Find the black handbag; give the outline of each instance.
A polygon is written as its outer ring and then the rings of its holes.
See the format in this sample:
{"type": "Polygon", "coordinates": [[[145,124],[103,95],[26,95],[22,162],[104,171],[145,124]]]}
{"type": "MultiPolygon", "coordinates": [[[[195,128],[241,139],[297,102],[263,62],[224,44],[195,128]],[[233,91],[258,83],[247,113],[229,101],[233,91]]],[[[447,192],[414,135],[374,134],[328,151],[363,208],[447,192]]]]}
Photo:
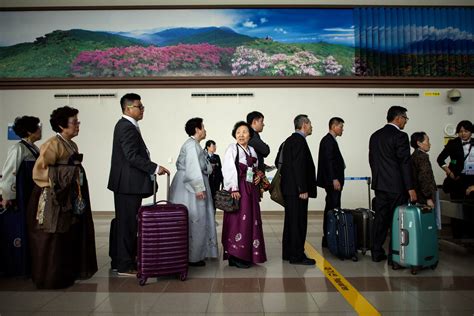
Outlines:
{"type": "MultiPolygon", "coordinates": [[[[215,199],[215,207],[224,211],[225,212],[234,212],[239,210],[240,209],[240,205],[239,200],[234,199],[229,191],[225,190],[220,190],[216,192],[215,199]]],[[[237,145],[236,144],[237,150],[237,152],[235,162],[236,168],[238,174],[238,169],[239,153],[237,145]]]]}

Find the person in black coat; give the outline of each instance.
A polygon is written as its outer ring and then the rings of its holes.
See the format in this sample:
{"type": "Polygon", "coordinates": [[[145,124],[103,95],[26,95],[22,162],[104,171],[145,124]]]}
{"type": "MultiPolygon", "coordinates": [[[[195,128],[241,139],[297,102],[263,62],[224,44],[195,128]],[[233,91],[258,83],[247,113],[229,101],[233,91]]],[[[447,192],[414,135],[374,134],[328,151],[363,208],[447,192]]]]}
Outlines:
{"type": "Polygon", "coordinates": [[[326,233],[327,223],[326,217],[328,211],[341,207],[341,196],[344,183],[344,174],[345,164],[337,142],[335,137],[342,136],[344,124],[344,120],[339,117],[332,117],[329,122],[329,132],[321,139],[319,148],[317,178],[317,186],[325,189],[326,195],[323,224],[323,230],[322,247],[327,247],[326,233]]]}
{"type": "Polygon", "coordinates": [[[307,142],[306,137],[312,134],[312,125],[307,115],[301,114],[294,118],[295,131],[280,147],[276,160],[278,163],[279,155],[283,155],[283,163],[281,167],[281,188],[284,198],[285,215],[282,246],[283,246],[282,256],[284,260],[288,260],[292,264],[315,265],[315,260],[307,257],[304,252],[304,247],[307,230],[308,198],[316,198],[317,193],[316,188],[316,174],[313,159],[307,142]]]}
{"type": "Polygon", "coordinates": [[[205,150],[207,155],[206,158],[210,162],[213,169],[211,174],[209,174],[209,183],[211,191],[213,201],[215,210],[215,196],[217,191],[221,189],[223,182],[222,165],[220,157],[216,153],[216,143],[212,140],[208,140],[205,145],[205,150]]]}
{"type": "Polygon", "coordinates": [[[136,217],[143,198],[149,197],[154,193],[152,178],[154,174],[162,175],[169,172],[166,168],[151,161],[149,152],[139,130],[138,121],[143,119],[144,108],[139,95],[132,93],[123,96],[120,101],[123,117],[116,123],[114,132],[110,174],[108,184],[108,189],[114,192],[116,228],[111,227],[111,239],[112,269],[117,269],[119,275],[132,276],[136,275],[137,233],[137,222],[136,217]]]}
{"type": "Polygon", "coordinates": [[[473,125],[469,120],[464,120],[459,122],[456,128],[457,137],[449,141],[437,158],[437,163],[445,172],[450,181],[446,181],[444,189],[450,192],[451,199],[464,199],[466,190],[470,185],[474,185],[474,141],[472,138],[473,125]],[[450,160],[449,164],[445,163],[448,156],[450,160]]]}
{"type": "Polygon", "coordinates": [[[372,134],[369,143],[369,160],[372,176],[372,188],[375,192],[375,196],[373,206],[375,214],[373,232],[372,261],[377,262],[386,260],[387,256],[383,248],[393,216],[396,207],[407,203],[409,198],[412,201],[416,201],[416,194],[412,180],[412,173],[410,163],[410,148],[408,136],[403,130],[408,120],[406,113],[407,109],[400,106],[393,106],[388,110],[387,117],[387,124],[383,127],[372,134]]]}
{"type": "MultiPolygon", "coordinates": [[[[447,177],[443,183],[443,189],[450,193],[450,198],[454,200],[462,200],[469,197],[468,192],[468,187],[474,185],[474,148],[473,150],[474,140],[472,137],[473,125],[471,121],[467,120],[463,120],[458,123],[456,129],[457,137],[449,141],[437,158],[437,163],[445,172],[447,177]],[[448,156],[450,160],[449,164],[445,163],[448,156]]],[[[470,237],[473,235],[472,230],[468,222],[452,217],[451,222],[453,237],[456,238],[470,237]]]]}
{"type": "Polygon", "coordinates": [[[263,114],[257,111],[253,111],[248,114],[246,120],[251,127],[254,131],[254,132],[248,144],[253,147],[257,154],[258,160],[258,169],[265,173],[266,166],[265,165],[264,160],[270,153],[270,147],[266,143],[261,140],[260,133],[262,132],[265,125],[264,122],[264,118],[263,114]]]}

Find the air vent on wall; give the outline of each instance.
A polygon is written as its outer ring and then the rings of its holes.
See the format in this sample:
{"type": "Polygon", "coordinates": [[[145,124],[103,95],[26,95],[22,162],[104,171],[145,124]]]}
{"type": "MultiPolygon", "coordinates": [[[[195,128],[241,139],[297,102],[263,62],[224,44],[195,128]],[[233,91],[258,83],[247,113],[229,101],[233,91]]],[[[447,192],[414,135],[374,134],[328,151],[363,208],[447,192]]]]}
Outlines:
{"type": "Polygon", "coordinates": [[[419,93],[358,93],[358,96],[361,97],[405,97],[419,97],[419,93]]]}
{"type": "Polygon", "coordinates": [[[252,97],[255,95],[252,93],[193,93],[192,92],[191,97],[252,97]]]}
{"type": "Polygon", "coordinates": [[[115,98],[118,96],[114,93],[106,93],[102,94],[55,94],[54,97],[57,98],[105,98],[103,97],[110,98],[115,98]]]}

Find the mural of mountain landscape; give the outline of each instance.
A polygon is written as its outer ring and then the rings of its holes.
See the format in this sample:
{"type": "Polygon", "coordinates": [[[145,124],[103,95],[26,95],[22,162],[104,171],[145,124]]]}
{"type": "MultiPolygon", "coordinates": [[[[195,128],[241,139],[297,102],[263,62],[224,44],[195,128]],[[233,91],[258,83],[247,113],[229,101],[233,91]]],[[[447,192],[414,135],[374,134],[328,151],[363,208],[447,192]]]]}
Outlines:
{"type": "Polygon", "coordinates": [[[459,77],[474,76],[474,8],[411,8],[366,7],[353,9],[319,8],[199,9],[54,11],[0,11],[0,78],[80,78],[204,76],[308,77],[337,76],[408,76],[459,77]]]}
{"type": "Polygon", "coordinates": [[[198,10],[135,10],[85,11],[22,11],[0,12],[0,78],[59,78],[82,77],[104,78],[112,77],[199,76],[347,76],[352,74],[354,55],[354,27],[352,21],[352,10],[316,9],[230,9],[198,10]]]}

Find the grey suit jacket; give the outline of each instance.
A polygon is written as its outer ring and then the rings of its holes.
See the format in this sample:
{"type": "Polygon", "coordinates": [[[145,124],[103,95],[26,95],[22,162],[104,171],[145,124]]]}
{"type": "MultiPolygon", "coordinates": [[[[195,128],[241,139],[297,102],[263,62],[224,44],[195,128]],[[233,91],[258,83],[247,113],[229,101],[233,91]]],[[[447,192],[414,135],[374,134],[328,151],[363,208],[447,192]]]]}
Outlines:
{"type": "Polygon", "coordinates": [[[115,193],[126,194],[135,194],[147,197],[153,195],[153,185],[150,175],[154,174],[158,165],[151,161],[145,144],[141,135],[135,126],[125,118],[121,118],[117,123],[114,130],[111,166],[108,185],[108,189],[115,193]]]}

